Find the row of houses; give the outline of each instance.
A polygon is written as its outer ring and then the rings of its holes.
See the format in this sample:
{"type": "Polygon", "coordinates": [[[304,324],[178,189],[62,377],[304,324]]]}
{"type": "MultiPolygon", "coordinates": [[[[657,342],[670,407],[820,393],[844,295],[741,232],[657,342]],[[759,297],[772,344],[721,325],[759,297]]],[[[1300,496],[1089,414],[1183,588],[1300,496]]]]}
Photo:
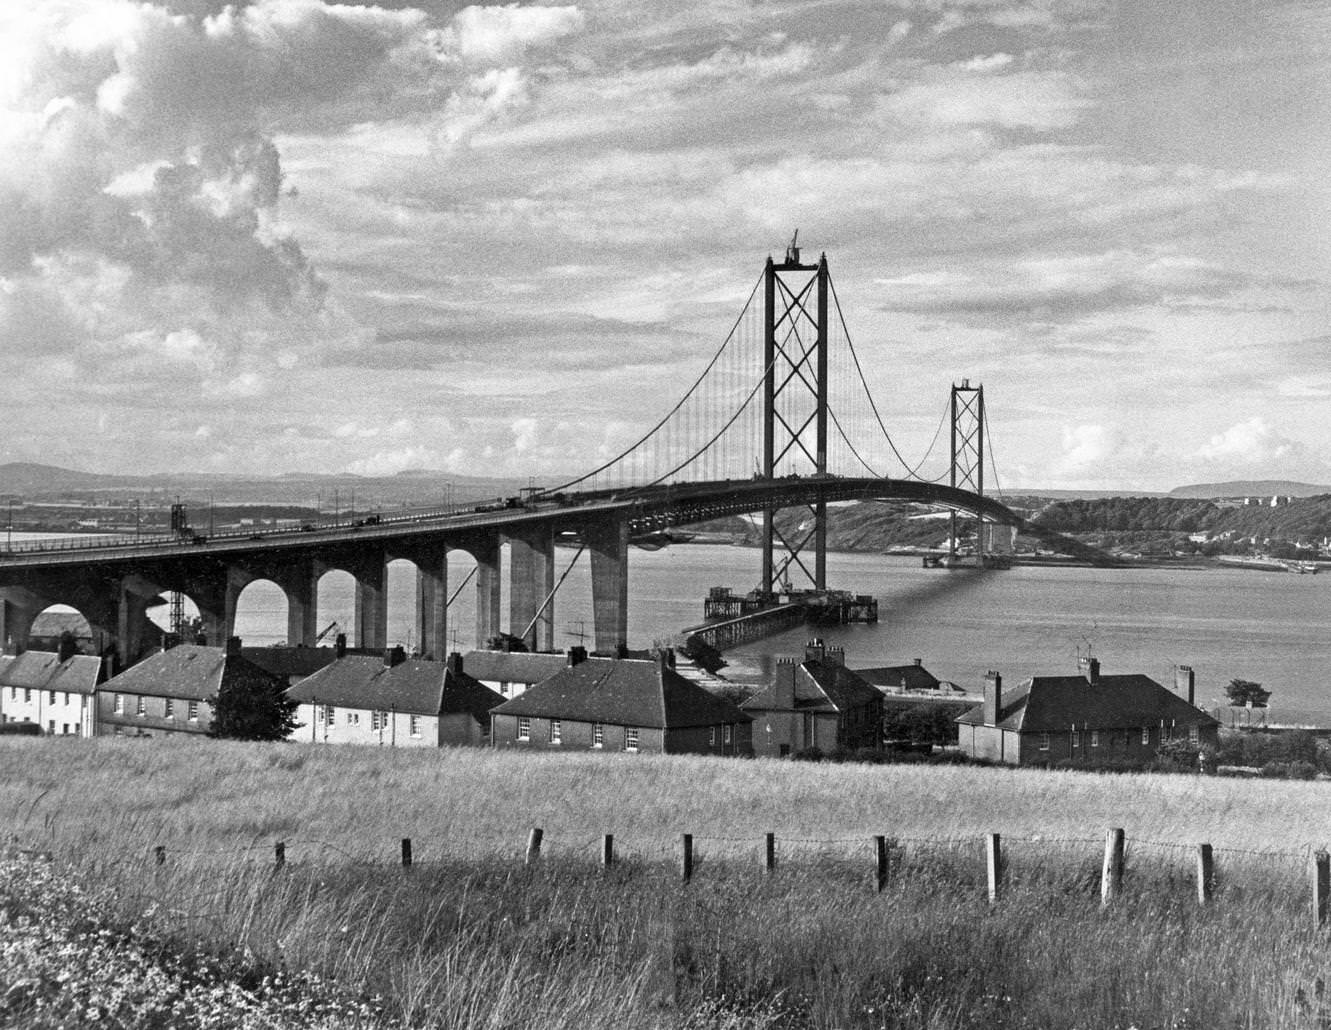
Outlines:
{"type": "MultiPolygon", "coordinates": [[[[770,683],[738,705],[681,673],[668,649],[648,659],[595,657],[576,647],[566,655],[489,652],[451,655],[443,662],[412,658],[396,647],[377,654],[334,648],[243,648],[235,638],[224,648],[185,644],[154,654],[118,676],[104,680],[101,659],[65,651],[30,651],[0,660],[0,722],[31,722],[51,735],[109,735],[208,734],[212,725],[211,701],[226,687],[282,691],[298,705],[295,739],[315,743],[416,747],[463,745],[535,750],[644,752],[783,757],[807,750],[878,750],[882,744],[885,695],[929,693],[939,685],[920,663],[852,671],[842,650],[812,639],[801,656],[778,660],[770,683]]],[[[1143,675],[1101,676],[1098,660],[1084,659],[1078,676],[1034,676],[1007,693],[998,672],[987,676],[982,702],[958,720],[958,746],[972,757],[1011,764],[1048,765],[1066,761],[1149,762],[1161,744],[1184,738],[1198,744],[1216,744],[1219,722],[1194,706],[1192,670],[1181,666],[1173,692],[1143,675]]]]}

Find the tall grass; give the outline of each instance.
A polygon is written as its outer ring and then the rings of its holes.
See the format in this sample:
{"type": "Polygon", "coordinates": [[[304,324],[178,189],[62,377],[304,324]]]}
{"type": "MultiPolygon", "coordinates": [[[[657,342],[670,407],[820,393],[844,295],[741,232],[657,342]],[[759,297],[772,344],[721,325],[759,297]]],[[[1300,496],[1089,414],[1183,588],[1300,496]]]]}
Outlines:
{"type": "Polygon", "coordinates": [[[1326,838],[1331,792],[1321,784],[951,768],[822,766],[718,760],[241,745],[192,741],[5,741],[0,750],[0,819],[24,844],[45,848],[94,891],[111,921],[144,927],[178,947],[236,954],[255,969],[307,970],[382,999],[384,1018],[407,1026],[490,1027],[566,1026],[963,1028],[980,1027],[1298,1027],[1319,1025],[1318,981],[1328,976],[1328,946],[1309,929],[1305,847],[1326,838]],[[1102,912],[1098,898],[1099,838],[1109,824],[1128,828],[1128,881],[1122,903],[1102,912]],[[1009,889],[996,907],[985,900],[980,834],[992,829],[1008,835],[1009,889]],[[1205,839],[1217,845],[1220,881],[1214,905],[1196,906],[1187,845],[1205,839]],[[878,832],[901,839],[892,881],[881,895],[871,890],[869,837],[878,832]],[[680,831],[696,833],[700,857],[692,883],[680,883],[670,863],[680,831]],[[546,832],[545,859],[532,869],[520,864],[526,830],[539,824],[546,832]],[[606,872],[593,862],[601,833],[614,833],[624,860],[606,872]],[[775,831],[781,858],[774,876],[759,871],[759,839],[775,831]],[[399,837],[412,837],[417,864],[408,871],[394,866],[399,837]],[[274,869],[272,843],[287,841],[288,866],[274,869]]]}

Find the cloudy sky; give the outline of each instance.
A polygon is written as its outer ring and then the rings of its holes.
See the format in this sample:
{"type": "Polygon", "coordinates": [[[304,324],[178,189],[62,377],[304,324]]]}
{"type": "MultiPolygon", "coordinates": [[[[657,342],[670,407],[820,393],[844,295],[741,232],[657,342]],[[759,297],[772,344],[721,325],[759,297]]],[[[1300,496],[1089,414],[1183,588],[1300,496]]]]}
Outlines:
{"type": "Polygon", "coordinates": [[[0,461],[41,461],[98,471],[391,472],[413,468],[544,476],[581,468],[654,422],[727,333],[769,252],[780,254],[796,226],[807,254],[827,251],[847,320],[894,438],[907,458],[927,448],[952,381],[984,382],[1001,485],[1165,489],[1181,483],[1263,475],[1331,484],[1331,8],[1278,0],[766,0],[582,0],[570,5],[178,0],[7,0],[0,12],[0,461]]]}

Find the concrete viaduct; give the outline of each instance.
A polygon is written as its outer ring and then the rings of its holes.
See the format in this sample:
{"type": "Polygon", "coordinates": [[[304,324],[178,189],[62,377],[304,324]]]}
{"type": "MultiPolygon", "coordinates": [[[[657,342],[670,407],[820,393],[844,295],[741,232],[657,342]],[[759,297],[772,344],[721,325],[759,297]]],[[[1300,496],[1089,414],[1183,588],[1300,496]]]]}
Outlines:
{"type": "Polygon", "coordinates": [[[288,600],[288,643],[314,645],[318,631],[317,582],[327,570],[345,570],[355,578],[354,641],[358,647],[383,648],[387,641],[387,564],[403,558],[417,567],[416,637],[424,654],[443,655],[447,644],[448,551],[463,550],[476,559],[476,645],[501,632],[501,545],[509,544],[509,626],[515,635],[527,627],[526,644],[535,650],[553,649],[554,542],[559,537],[575,537],[590,554],[595,651],[611,654],[628,645],[628,548],[632,538],[718,517],[784,507],[860,499],[895,499],[943,505],[1018,527],[1091,564],[1113,564],[1104,554],[1030,525],[997,501],[959,489],[913,481],[815,476],[696,483],[568,494],[533,494],[459,512],[398,515],[355,525],[204,538],[114,542],[0,553],[0,641],[22,649],[36,615],[53,603],[80,610],[97,635],[113,641],[120,663],[134,662],[154,641],[146,613],[151,601],[166,592],[182,592],[198,605],[208,643],[220,644],[233,633],[237,599],[247,585],[262,578],[278,584],[288,600]]]}

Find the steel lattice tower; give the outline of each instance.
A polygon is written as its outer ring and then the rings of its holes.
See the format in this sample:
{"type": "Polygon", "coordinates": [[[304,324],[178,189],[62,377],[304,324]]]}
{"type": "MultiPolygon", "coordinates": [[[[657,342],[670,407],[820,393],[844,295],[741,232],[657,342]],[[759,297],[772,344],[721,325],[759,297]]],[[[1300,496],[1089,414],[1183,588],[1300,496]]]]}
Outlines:
{"type": "MultiPolygon", "coordinates": [[[[782,262],[776,264],[770,256],[765,267],[763,424],[761,476],[775,479],[784,462],[818,476],[826,474],[828,427],[828,313],[829,275],[825,253],[815,265],[801,264],[796,234],[782,262]]],[[[774,526],[779,505],[772,501],[764,509],[762,582],[759,589],[770,596],[789,584],[791,568],[799,568],[815,590],[826,587],[826,503],[821,499],[809,506],[813,526],[805,522],[789,539],[774,526]],[[802,556],[811,546],[815,555],[812,572],[802,556]]]]}
{"type": "MultiPolygon", "coordinates": [[[[980,496],[984,494],[984,439],[986,430],[983,385],[972,387],[966,378],[960,386],[953,384],[951,391],[951,429],[950,486],[969,490],[980,496]]],[[[984,552],[983,519],[976,516],[976,560],[982,564],[984,552]]],[[[957,512],[951,512],[949,554],[955,559],[957,551],[957,512]]]]}

